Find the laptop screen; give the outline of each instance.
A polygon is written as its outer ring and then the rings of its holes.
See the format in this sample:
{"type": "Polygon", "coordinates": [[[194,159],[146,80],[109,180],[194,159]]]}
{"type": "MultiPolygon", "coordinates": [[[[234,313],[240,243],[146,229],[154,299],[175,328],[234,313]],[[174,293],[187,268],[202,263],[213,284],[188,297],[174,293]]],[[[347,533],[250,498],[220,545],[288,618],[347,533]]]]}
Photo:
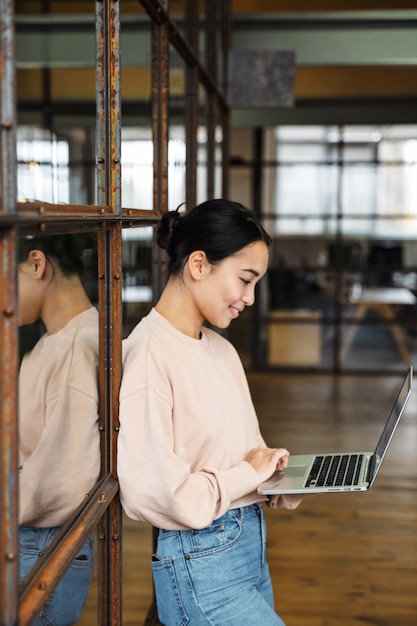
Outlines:
{"type": "Polygon", "coordinates": [[[374,481],[381,463],[385,455],[404,409],[411,391],[413,371],[411,366],[410,367],[399,391],[386,424],[376,447],[371,463],[369,479],[370,485],[374,481]]]}

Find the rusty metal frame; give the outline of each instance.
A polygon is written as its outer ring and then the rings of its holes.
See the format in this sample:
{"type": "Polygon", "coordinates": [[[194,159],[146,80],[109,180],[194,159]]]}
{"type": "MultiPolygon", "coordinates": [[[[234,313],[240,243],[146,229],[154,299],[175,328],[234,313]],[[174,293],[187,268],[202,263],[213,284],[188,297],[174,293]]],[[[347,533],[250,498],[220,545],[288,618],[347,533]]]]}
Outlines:
{"type": "MultiPolygon", "coordinates": [[[[154,170],[154,210],[148,211],[121,207],[121,187],[120,0],[96,0],[96,137],[97,205],[63,205],[40,202],[17,203],[15,58],[14,51],[14,0],[2,0],[0,7],[1,27],[0,53],[2,71],[0,75],[1,105],[0,135],[1,139],[0,222],[0,380],[1,421],[0,500],[1,527],[0,538],[0,624],[7,626],[28,626],[50,595],[77,551],[91,532],[98,530],[98,623],[102,626],[119,626],[122,622],[121,597],[122,574],[121,559],[122,519],[118,491],[116,464],[118,421],[118,397],[121,374],[122,284],[122,228],[155,224],[168,209],[169,49],[170,43],[178,51],[189,73],[186,101],[187,130],[193,149],[187,161],[187,202],[194,203],[196,186],[196,128],[198,124],[198,88],[202,85],[209,97],[208,131],[210,136],[208,198],[214,191],[214,139],[216,112],[226,128],[228,108],[222,92],[218,87],[214,64],[215,49],[210,47],[210,61],[200,62],[197,46],[198,13],[191,0],[187,0],[187,7],[192,11],[185,39],[170,19],[169,12],[159,0],[139,0],[148,14],[152,31],[152,124],[155,149],[154,170]],[[16,246],[18,235],[95,231],[98,237],[99,335],[100,343],[99,367],[100,425],[102,452],[101,478],[45,553],[44,557],[19,588],[18,582],[17,497],[17,402],[18,346],[16,246]]],[[[163,260],[154,248],[153,267],[153,285],[156,298],[163,285],[163,260]]],[[[210,11],[210,0],[207,0],[207,38],[215,31],[214,18],[210,11]]],[[[224,6],[229,0],[216,0],[222,8],[221,21],[226,16],[224,6]]],[[[156,611],[153,606],[152,622],[157,623],[156,611]]]]}
{"type": "MultiPolygon", "coordinates": [[[[221,93],[226,97],[229,85],[229,53],[231,45],[232,15],[231,0],[222,0],[221,7],[221,63],[222,75],[220,79],[221,83],[219,87],[221,93]]],[[[222,130],[222,196],[227,198],[229,194],[229,172],[230,150],[230,108],[226,105],[225,107],[221,107],[219,111],[220,115],[220,123],[222,130]]],[[[210,2],[210,0],[205,1],[210,2]]]]}
{"type": "MultiPolygon", "coordinates": [[[[197,133],[199,122],[199,92],[198,69],[196,63],[187,63],[185,71],[185,130],[186,152],[186,205],[190,208],[196,205],[197,199],[197,133]]],[[[196,59],[199,58],[199,35],[198,30],[199,10],[198,3],[193,0],[185,0],[185,38],[196,59]]]]}
{"type": "Polygon", "coordinates": [[[0,371],[1,428],[0,493],[1,534],[0,539],[1,570],[0,575],[0,622],[7,625],[16,623],[17,607],[18,554],[17,545],[17,490],[16,486],[17,464],[17,432],[16,415],[17,399],[16,395],[17,361],[16,347],[18,338],[16,316],[16,296],[14,285],[10,280],[16,273],[15,255],[16,235],[13,228],[0,229],[0,346],[1,350],[0,371]]]}
{"type": "MultiPolygon", "coordinates": [[[[99,526],[99,570],[103,573],[100,579],[102,590],[98,619],[100,624],[121,624],[121,560],[120,556],[121,510],[117,495],[116,464],[117,415],[121,362],[121,216],[128,216],[130,221],[140,221],[145,212],[122,212],[120,202],[120,79],[119,3],[115,0],[96,0],[97,62],[97,136],[98,206],[56,205],[45,203],[17,204],[16,199],[16,114],[13,0],[5,0],[1,5],[1,66],[1,191],[0,224],[1,315],[0,319],[1,375],[1,496],[0,577],[1,583],[0,622],[8,626],[30,624],[58,583],[63,573],[88,535],[99,526]],[[44,557],[19,588],[18,583],[17,535],[17,356],[18,338],[16,312],[16,242],[18,234],[29,233],[33,234],[86,231],[98,231],[99,245],[100,371],[100,429],[102,433],[102,478],[47,550],[44,557]]],[[[146,211],[146,222],[151,218],[146,211]]]]}
{"type": "Polygon", "coordinates": [[[31,570],[20,598],[19,617],[19,624],[30,624],[36,616],[47,598],[59,581],[57,577],[57,571],[64,571],[76,555],[80,545],[84,543],[97,526],[109,506],[116,496],[118,489],[117,481],[108,474],[96,485],[92,492],[80,506],[47,549],[42,560],[31,570]]]}
{"type": "MultiPolygon", "coordinates": [[[[112,229],[101,233],[98,240],[99,306],[100,351],[99,356],[99,382],[101,414],[100,421],[102,461],[102,472],[117,479],[117,464],[118,401],[121,372],[122,303],[121,292],[122,283],[121,222],[112,229]]],[[[98,200],[100,204],[109,205],[115,216],[121,216],[121,113],[120,74],[121,70],[120,51],[120,3],[115,0],[104,0],[96,3],[96,45],[97,155],[98,200]]],[[[119,499],[116,493],[99,524],[98,577],[98,624],[115,625],[122,623],[121,589],[122,583],[121,557],[122,553],[122,517],[119,499]]]]}
{"type": "MultiPolygon", "coordinates": [[[[218,69],[217,52],[217,28],[219,1],[206,2],[206,26],[205,30],[206,50],[206,68],[214,83],[217,84],[218,69]]],[[[215,94],[211,92],[207,94],[207,110],[206,114],[207,136],[207,197],[210,198],[214,197],[215,191],[215,153],[216,113],[217,111],[215,94]]]]}
{"type": "Polygon", "coordinates": [[[168,211],[168,127],[169,105],[169,43],[168,32],[166,24],[154,24],[152,26],[151,49],[151,86],[153,107],[152,108],[152,130],[154,142],[154,167],[153,202],[155,211],[160,215],[168,211]]]}
{"type": "Polygon", "coordinates": [[[16,384],[18,366],[16,349],[18,338],[17,328],[16,261],[16,233],[13,222],[16,210],[15,204],[16,194],[16,171],[13,165],[16,161],[16,129],[14,47],[14,8],[12,0],[3,0],[1,4],[0,63],[1,68],[0,79],[0,116],[1,179],[0,184],[0,214],[5,222],[5,227],[0,229],[0,394],[1,407],[0,420],[1,433],[0,442],[1,447],[0,470],[0,512],[1,516],[0,541],[0,623],[7,626],[17,623],[18,600],[17,593],[18,569],[17,510],[17,426],[16,419],[17,407],[16,384]]]}
{"type": "MultiPolygon", "coordinates": [[[[173,46],[186,65],[186,98],[185,102],[186,118],[187,165],[186,182],[186,201],[188,206],[192,206],[196,199],[196,176],[197,150],[196,129],[199,122],[198,109],[198,91],[200,86],[206,90],[208,101],[208,119],[211,131],[214,132],[213,121],[216,117],[215,109],[217,108],[219,124],[222,128],[223,137],[222,144],[222,195],[227,198],[229,189],[229,142],[230,112],[226,97],[228,85],[228,55],[230,43],[231,19],[231,0],[220,0],[217,9],[211,7],[218,0],[205,0],[205,8],[207,20],[208,55],[203,63],[198,52],[199,4],[192,0],[184,0],[185,8],[185,37],[170,18],[169,11],[161,0],[138,0],[155,25],[164,26],[166,35],[173,46]],[[221,86],[214,71],[214,57],[215,51],[212,46],[213,24],[216,13],[219,18],[221,33],[221,46],[217,52],[222,71],[221,86]]],[[[213,175],[208,167],[207,198],[214,192],[213,175]]],[[[215,152],[209,146],[211,159],[215,152]]]]}
{"type": "MultiPolygon", "coordinates": [[[[168,29],[166,23],[152,23],[151,46],[151,78],[152,108],[152,130],[154,145],[153,186],[153,199],[154,211],[160,216],[168,211],[168,151],[169,129],[169,42],[168,29]]],[[[154,240],[152,248],[152,282],[156,301],[163,289],[165,263],[164,258],[154,240]]]]}

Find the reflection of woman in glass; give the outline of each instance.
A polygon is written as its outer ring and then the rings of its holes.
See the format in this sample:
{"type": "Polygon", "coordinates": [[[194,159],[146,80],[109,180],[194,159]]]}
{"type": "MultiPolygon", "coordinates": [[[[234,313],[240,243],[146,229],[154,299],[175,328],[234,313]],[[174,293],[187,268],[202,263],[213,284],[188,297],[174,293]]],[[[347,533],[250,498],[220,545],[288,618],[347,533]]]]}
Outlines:
{"type": "MultiPolygon", "coordinates": [[[[87,295],[80,278],[83,266],[81,258],[85,239],[79,236],[65,235],[38,239],[25,239],[21,242],[18,278],[19,298],[19,325],[30,324],[41,318],[46,331],[30,352],[22,360],[19,376],[19,575],[22,581],[98,479],[100,467],[97,372],[98,350],[98,314],[87,295]]],[[[65,626],[75,623],[80,617],[87,595],[93,571],[93,539],[91,536],[72,563],[35,621],[36,626],[44,625],[65,626]]]]}
{"type": "MultiPolygon", "coordinates": [[[[286,467],[289,452],[283,448],[268,448],[262,438],[246,378],[237,352],[227,340],[203,322],[224,330],[255,300],[255,287],[267,270],[269,237],[252,213],[237,203],[220,200],[209,200],[183,215],[173,211],[163,216],[157,232],[157,242],[170,256],[168,282],[156,306],[136,327],[124,343],[124,365],[120,399],[120,423],[118,464],[122,503],[129,516],[159,528],[158,542],[152,565],[159,618],[165,626],[194,625],[282,626],[283,622],[275,612],[269,569],[265,557],[265,522],[261,503],[265,498],[257,493],[257,486],[276,470],[286,467]]],[[[301,500],[279,495],[273,505],[294,508],[301,500]]]]}

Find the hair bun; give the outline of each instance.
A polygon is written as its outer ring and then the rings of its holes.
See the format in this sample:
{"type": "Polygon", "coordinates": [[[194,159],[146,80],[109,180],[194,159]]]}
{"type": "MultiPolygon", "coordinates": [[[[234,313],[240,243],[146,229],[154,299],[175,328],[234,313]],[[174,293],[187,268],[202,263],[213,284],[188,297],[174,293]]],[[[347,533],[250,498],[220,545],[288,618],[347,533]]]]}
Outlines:
{"type": "Polygon", "coordinates": [[[181,219],[181,216],[177,210],[175,211],[171,211],[166,213],[162,216],[156,232],[156,240],[158,245],[163,249],[170,253],[170,249],[173,236],[176,229],[181,219]]]}

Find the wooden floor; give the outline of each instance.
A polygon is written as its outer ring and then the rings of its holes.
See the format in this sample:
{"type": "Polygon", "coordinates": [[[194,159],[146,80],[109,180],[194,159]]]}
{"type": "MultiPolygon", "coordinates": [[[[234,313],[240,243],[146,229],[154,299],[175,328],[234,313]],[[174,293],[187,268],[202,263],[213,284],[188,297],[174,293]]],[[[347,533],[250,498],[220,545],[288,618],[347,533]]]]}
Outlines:
{"type": "MultiPolygon", "coordinates": [[[[395,436],[374,487],[369,492],[354,494],[329,494],[307,497],[296,511],[266,511],[268,526],[268,553],[275,594],[277,611],[288,626],[348,626],[369,624],[381,626],[417,626],[417,388],[409,401],[404,418],[395,436]]],[[[289,375],[273,373],[258,373],[248,375],[264,436],[271,446],[285,445],[292,453],[374,448],[376,434],[385,420],[399,383],[399,375],[379,377],[360,375],[335,377],[328,375],[289,375]]],[[[143,625],[152,597],[152,589],[150,568],[151,530],[145,526],[126,519],[124,530],[123,626],[143,625]]],[[[97,623],[95,606],[96,588],[94,583],[80,626],[92,626],[97,623]]]]}

